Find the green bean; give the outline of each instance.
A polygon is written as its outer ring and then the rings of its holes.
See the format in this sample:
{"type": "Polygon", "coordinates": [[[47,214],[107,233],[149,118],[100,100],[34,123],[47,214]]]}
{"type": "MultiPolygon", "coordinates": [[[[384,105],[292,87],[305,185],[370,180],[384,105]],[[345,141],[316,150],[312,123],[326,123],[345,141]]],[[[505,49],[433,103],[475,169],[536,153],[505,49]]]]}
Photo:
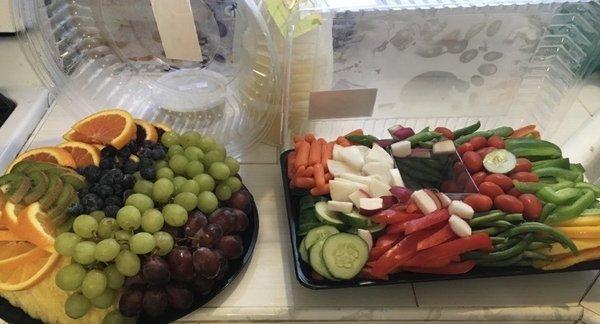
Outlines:
{"type": "Polygon", "coordinates": [[[521,222],[525,221],[522,214],[508,214],[507,216],[506,214],[505,220],[512,223],[521,222]]]}
{"type": "Polygon", "coordinates": [[[493,245],[500,244],[507,242],[508,240],[507,238],[501,237],[500,237],[493,236],[489,238],[491,239],[493,245]]]}
{"type": "Polygon", "coordinates": [[[496,227],[503,227],[505,228],[514,227],[515,225],[505,220],[497,220],[488,224],[491,226],[496,227]]]}
{"type": "Polygon", "coordinates": [[[524,257],[531,259],[539,260],[543,260],[548,261],[552,260],[552,258],[548,256],[538,252],[534,251],[524,251],[523,253],[524,257]]]}
{"type": "Polygon", "coordinates": [[[486,233],[491,236],[491,235],[495,235],[504,232],[504,230],[503,228],[493,227],[489,227],[479,230],[473,231],[473,233],[486,233]]]}
{"type": "Polygon", "coordinates": [[[539,219],[539,222],[544,223],[547,218],[557,207],[557,205],[550,203],[546,203],[543,208],[539,219]]]}
{"type": "Polygon", "coordinates": [[[481,126],[481,122],[479,121],[476,122],[476,123],[463,128],[458,129],[453,132],[454,133],[454,137],[457,139],[465,135],[471,134],[478,130],[481,126]]]}
{"type": "Polygon", "coordinates": [[[405,139],[407,141],[411,142],[413,145],[420,142],[424,142],[441,137],[443,135],[442,134],[435,132],[431,131],[427,131],[427,132],[418,133],[405,139]]]}
{"type": "Polygon", "coordinates": [[[503,243],[499,243],[501,244],[494,245],[494,251],[499,251],[504,250],[511,247],[515,245],[521,241],[521,238],[512,238],[503,243]]]}
{"type": "Polygon", "coordinates": [[[535,241],[529,244],[526,249],[529,250],[535,250],[545,248],[550,248],[552,244],[548,243],[536,241],[535,241]]]}
{"type": "Polygon", "coordinates": [[[516,266],[531,267],[533,266],[533,264],[532,260],[527,259],[523,259],[513,264],[514,265],[516,266]]]}
{"type": "Polygon", "coordinates": [[[465,135],[454,140],[455,146],[459,146],[469,141],[473,138],[478,136],[482,136],[486,138],[488,138],[492,136],[494,134],[490,131],[479,131],[474,133],[466,135],[465,135]]]}
{"type": "Polygon", "coordinates": [[[497,213],[503,214],[505,213],[500,210],[496,209],[495,210],[491,210],[486,212],[479,212],[474,214],[473,218],[477,218],[494,214],[499,214],[497,213]]]}
{"type": "Polygon", "coordinates": [[[577,248],[570,238],[552,228],[552,227],[545,224],[534,222],[528,222],[507,230],[499,236],[510,238],[517,235],[528,233],[537,232],[541,232],[547,234],[553,238],[558,242],[565,247],[570,249],[573,255],[579,255],[579,252],[577,248]]]}
{"type": "Polygon", "coordinates": [[[471,219],[469,222],[470,226],[475,227],[486,226],[490,226],[488,224],[498,220],[502,220],[506,215],[506,214],[502,212],[497,212],[499,213],[493,213],[486,216],[483,216],[471,219]]]}
{"type": "Polygon", "coordinates": [[[475,263],[479,266],[486,267],[504,267],[517,264],[518,263],[523,259],[523,254],[519,254],[515,256],[507,259],[496,261],[486,261],[477,262],[475,263]]]}

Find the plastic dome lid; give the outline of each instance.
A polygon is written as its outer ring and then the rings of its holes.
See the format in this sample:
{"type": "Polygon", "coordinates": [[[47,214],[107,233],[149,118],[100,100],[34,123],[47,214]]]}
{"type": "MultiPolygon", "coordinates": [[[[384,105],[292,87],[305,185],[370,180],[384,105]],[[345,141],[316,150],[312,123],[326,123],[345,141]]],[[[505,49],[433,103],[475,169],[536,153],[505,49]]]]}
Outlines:
{"type": "Polygon", "coordinates": [[[66,108],[78,119],[105,108],[118,107],[130,111],[134,116],[152,121],[169,123],[178,131],[195,130],[214,137],[226,145],[232,155],[238,155],[262,139],[280,110],[275,100],[277,67],[273,45],[265,22],[253,0],[175,0],[161,6],[159,1],[114,0],[108,1],[76,0],[42,0],[36,1],[13,1],[15,19],[26,55],[43,81],[56,96],[67,96],[75,105],[66,108]]]}

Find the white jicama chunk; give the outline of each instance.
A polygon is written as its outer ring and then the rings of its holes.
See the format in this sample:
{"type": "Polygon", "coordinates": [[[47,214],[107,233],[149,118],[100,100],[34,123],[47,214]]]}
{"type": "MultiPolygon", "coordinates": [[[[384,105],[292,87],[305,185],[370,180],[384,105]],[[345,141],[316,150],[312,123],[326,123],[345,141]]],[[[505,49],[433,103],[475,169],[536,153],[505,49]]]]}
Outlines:
{"type": "Polygon", "coordinates": [[[352,212],[353,207],[353,203],[352,202],[348,202],[334,201],[332,200],[327,202],[327,206],[328,210],[336,212],[348,213],[352,212]]]}
{"type": "Polygon", "coordinates": [[[383,162],[367,162],[362,169],[363,173],[367,175],[373,176],[377,176],[381,177],[380,181],[390,185],[392,179],[389,171],[390,168],[388,164],[383,162]]]}
{"type": "Polygon", "coordinates": [[[360,207],[359,211],[361,215],[367,216],[371,216],[375,214],[380,211],[383,207],[383,199],[381,198],[361,198],[359,203],[360,207]]]}
{"type": "Polygon", "coordinates": [[[437,210],[437,206],[435,202],[428,194],[428,193],[423,190],[418,190],[412,193],[411,200],[412,200],[416,203],[419,208],[424,214],[428,214],[433,212],[437,210]]]}
{"type": "Polygon", "coordinates": [[[453,141],[451,140],[448,140],[444,141],[438,142],[434,144],[432,150],[433,150],[433,154],[451,154],[455,152],[455,146],[453,141]]]}
{"type": "Polygon", "coordinates": [[[359,145],[354,146],[359,150],[363,157],[366,157],[370,150],[367,146],[359,145]]]}
{"type": "Polygon", "coordinates": [[[445,194],[440,192],[436,192],[436,194],[440,201],[442,205],[442,207],[446,208],[447,207],[451,204],[452,200],[446,195],[445,194]]]}
{"type": "Polygon", "coordinates": [[[452,230],[457,236],[462,237],[470,236],[472,234],[472,230],[468,223],[457,215],[451,215],[449,219],[449,224],[452,230]]]}
{"type": "Polygon", "coordinates": [[[332,200],[346,202],[351,202],[349,196],[355,191],[360,189],[368,191],[368,186],[361,184],[348,181],[332,180],[329,182],[330,186],[330,195],[332,200]]]}
{"type": "Polygon", "coordinates": [[[343,162],[350,166],[356,170],[361,170],[365,163],[364,158],[358,147],[354,146],[350,146],[342,149],[340,153],[340,156],[343,162]]]}
{"type": "Polygon", "coordinates": [[[334,147],[332,153],[332,159],[338,161],[342,161],[340,154],[341,151],[344,147],[338,144],[334,144],[334,147]]]}
{"type": "Polygon", "coordinates": [[[342,173],[342,174],[335,178],[346,179],[355,182],[361,183],[367,185],[371,184],[370,183],[373,178],[372,176],[364,176],[348,173],[342,173]]]}
{"type": "Polygon", "coordinates": [[[465,203],[463,201],[453,200],[448,207],[449,214],[453,214],[465,219],[472,219],[474,212],[473,208],[469,205],[465,203]]]}
{"type": "Polygon", "coordinates": [[[363,198],[370,198],[370,196],[365,191],[361,190],[356,190],[356,191],[349,195],[349,198],[357,209],[360,209],[360,199],[363,198]]]}
{"type": "Polygon", "coordinates": [[[363,229],[358,229],[357,232],[358,236],[359,236],[367,243],[369,251],[372,249],[373,245],[373,240],[370,231],[363,229]]]}
{"type": "Polygon", "coordinates": [[[345,173],[360,175],[360,172],[347,165],[346,163],[338,161],[332,160],[328,160],[327,163],[328,169],[329,171],[333,176],[335,178],[345,173]]]}
{"type": "Polygon", "coordinates": [[[365,158],[365,162],[381,162],[388,163],[391,169],[394,165],[394,161],[393,158],[389,155],[387,151],[376,144],[373,144],[373,146],[368,152],[368,153],[365,158]]]}
{"type": "Polygon", "coordinates": [[[387,196],[391,195],[390,191],[389,191],[391,187],[387,184],[375,179],[372,179],[369,186],[370,194],[374,197],[378,197],[387,196]]]}
{"type": "Polygon", "coordinates": [[[395,157],[399,157],[400,158],[408,156],[411,154],[411,143],[408,141],[401,141],[399,142],[393,143],[391,146],[392,155],[395,157]]]}
{"type": "Polygon", "coordinates": [[[406,187],[405,186],[399,170],[397,169],[390,169],[389,171],[391,178],[391,184],[394,186],[406,187]]]}

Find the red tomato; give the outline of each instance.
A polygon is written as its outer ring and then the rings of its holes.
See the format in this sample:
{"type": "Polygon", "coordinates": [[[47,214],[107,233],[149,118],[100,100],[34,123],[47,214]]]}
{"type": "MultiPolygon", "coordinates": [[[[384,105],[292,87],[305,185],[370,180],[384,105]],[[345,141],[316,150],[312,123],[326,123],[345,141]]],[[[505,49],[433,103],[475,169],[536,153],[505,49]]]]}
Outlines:
{"type": "Polygon", "coordinates": [[[487,141],[487,145],[498,149],[504,149],[505,147],[505,143],[503,138],[497,135],[492,135],[487,141]]]}
{"type": "Polygon", "coordinates": [[[483,160],[484,159],[486,155],[495,150],[497,149],[494,147],[486,147],[476,151],[480,156],[483,160]]]}
{"type": "Polygon", "coordinates": [[[518,198],[521,194],[522,196],[522,192],[521,192],[515,187],[514,187],[508,191],[508,192],[506,193],[510,195],[518,198]]]}
{"type": "Polygon", "coordinates": [[[508,192],[512,187],[514,187],[512,180],[507,176],[503,174],[491,174],[487,176],[486,175],[485,181],[493,182],[494,183],[501,187],[504,192],[508,192]]]}
{"type": "Polygon", "coordinates": [[[488,196],[492,199],[493,199],[500,195],[504,194],[503,190],[497,184],[490,182],[485,181],[479,185],[479,190],[481,194],[488,196]]]}
{"type": "Polygon", "coordinates": [[[438,127],[433,131],[440,133],[446,138],[450,140],[453,140],[454,138],[454,133],[450,129],[443,127],[438,127]]]}
{"type": "Polygon", "coordinates": [[[467,142],[459,146],[457,150],[460,156],[464,155],[465,152],[469,151],[473,151],[474,149],[472,144],[467,142]]]}
{"type": "Polygon", "coordinates": [[[493,202],[491,198],[485,195],[481,194],[472,194],[466,197],[465,196],[464,202],[472,207],[475,211],[479,212],[483,212],[491,210],[493,205],[493,202]]]}
{"type": "Polygon", "coordinates": [[[470,173],[475,173],[482,170],[483,168],[483,159],[476,153],[471,151],[467,151],[463,156],[462,158],[465,166],[470,173]]]}
{"type": "Polygon", "coordinates": [[[486,176],[487,178],[488,173],[484,171],[480,171],[471,175],[476,185],[479,186],[483,181],[484,183],[486,176]]]}
{"type": "Polygon", "coordinates": [[[483,148],[487,146],[487,140],[485,137],[481,136],[477,136],[468,141],[473,145],[473,148],[475,151],[483,148]]]}
{"type": "Polygon", "coordinates": [[[521,213],[524,211],[524,207],[523,202],[511,195],[504,194],[498,196],[494,199],[494,203],[495,207],[507,213],[521,213]]]}
{"type": "Polygon", "coordinates": [[[530,172],[532,168],[532,164],[528,159],[524,158],[518,158],[517,161],[515,168],[511,171],[511,173],[524,172],[530,172]]]}
{"type": "Polygon", "coordinates": [[[536,219],[540,217],[543,207],[541,201],[533,194],[526,193],[521,195],[518,199],[523,203],[524,207],[523,215],[528,219],[536,219]]]}
{"type": "Polygon", "coordinates": [[[539,178],[537,174],[530,172],[518,172],[511,174],[510,178],[517,180],[521,182],[538,182],[539,178]]]}

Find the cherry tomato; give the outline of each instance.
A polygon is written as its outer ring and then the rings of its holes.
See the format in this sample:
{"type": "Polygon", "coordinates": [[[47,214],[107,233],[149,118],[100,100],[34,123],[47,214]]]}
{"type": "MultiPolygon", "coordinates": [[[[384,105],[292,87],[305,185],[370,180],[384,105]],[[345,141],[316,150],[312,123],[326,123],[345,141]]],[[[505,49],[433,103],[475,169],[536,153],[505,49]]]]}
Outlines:
{"type": "Polygon", "coordinates": [[[493,202],[491,198],[485,195],[481,194],[472,194],[466,197],[465,196],[464,202],[472,207],[475,211],[479,212],[483,212],[491,210],[493,205],[493,202]]]}
{"type": "Polygon", "coordinates": [[[464,192],[473,193],[478,193],[478,189],[476,184],[467,177],[466,181],[465,182],[465,188],[464,192]]]}
{"type": "Polygon", "coordinates": [[[473,145],[474,150],[478,150],[483,148],[487,146],[487,140],[485,137],[481,136],[477,136],[468,141],[473,145]]]}
{"type": "Polygon", "coordinates": [[[472,179],[478,187],[481,183],[485,181],[485,179],[488,174],[488,173],[484,171],[480,171],[471,175],[472,179]]]}
{"type": "Polygon", "coordinates": [[[521,182],[538,182],[539,178],[537,174],[530,172],[517,172],[510,175],[510,178],[517,180],[521,182]]]}
{"type": "Polygon", "coordinates": [[[518,199],[523,203],[524,207],[523,215],[528,219],[536,219],[540,217],[543,207],[541,201],[533,194],[527,193],[520,195],[518,199]]]}
{"type": "Polygon", "coordinates": [[[461,144],[457,150],[460,156],[463,156],[465,152],[469,151],[473,151],[474,149],[472,144],[467,142],[468,143],[463,143],[462,146],[461,144]]]}
{"type": "Polygon", "coordinates": [[[522,196],[522,192],[521,192],[515,187],[514,187],[508,191],[508,192],[506,193],[510,195],[518,198],[521,194],[522,196]]]}
{"type": "Polygon", "coordinates": [[[507,213],[522,213],[524,209],[524,204],[517,198],[513,196],[506,194],[497,196],[494,200],[495,207],[507,213]]]}
{"type": "Polygon", "coordinates": [[[498,185],[504,192],[508,192],[510,189],[514,187],[512,180],[507,176],[503,174],[491,174],[487,176],[486,175],[485,181],[493,182],[494,183],[498,185]]]}
{"type": "Polygon", "coordinates": [[[493,199],[500,195],[504,194],[503,190],[497,184],[490,182],[485,181],[479,185],[479,189],[480,193],[490,197],[492,199],[493,199]]]}
{"type": "Polygon", "coordinates": [[[480,155],[476,153],[471,151],[467,151],[463,156],[462,158],[465,166],[470,173],[474,173],[482,170],[483,168],[483,160],[480,155]]]}
{"type": "Polygon", "coordinates": [[[505,143],[503,138],[497,135],[492,135],[487,141],[487,145],[494,148],[501,149],[505,148],[505,143]]]}
{"type": "Polygon", "coordinates": [[[443,127],[436,127],[434,131],[440,133],[446,138],[450,140],[453,140],[454,138],[454,133],[450,129],[443,127]]]}
{"type": "Polygon", "coordinates": [[[481,149],[480,149],[476,151],[481,157],[483,159],[484,159],[486,155],[495,150],[497,149],[494,147],[486,147],[481,149]]]}
{"type": "Polygon", "coordinates": [[[528,159],[524,158],[517,158],[517,162],[515,167],[511,172],[511,173],[524,172],[530,172],[532,168],[532,164],[528,159]]]}

